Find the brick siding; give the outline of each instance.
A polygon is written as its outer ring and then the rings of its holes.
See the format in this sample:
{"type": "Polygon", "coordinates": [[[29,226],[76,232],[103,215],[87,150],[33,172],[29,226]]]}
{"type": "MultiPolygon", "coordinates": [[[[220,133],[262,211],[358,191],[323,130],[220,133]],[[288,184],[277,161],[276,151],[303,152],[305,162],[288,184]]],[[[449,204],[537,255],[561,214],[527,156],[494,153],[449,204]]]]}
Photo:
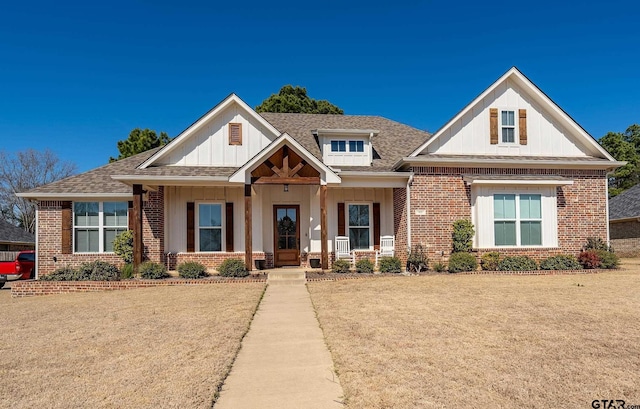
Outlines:
{"type": "Polygon", "coordinates": [[[618,255],[622,256],[633,257],[640,256],[640,221],[636,220],[628,220],[630,221],[616,222],[610,222],[610,234],[611,244],[618,255]]]}

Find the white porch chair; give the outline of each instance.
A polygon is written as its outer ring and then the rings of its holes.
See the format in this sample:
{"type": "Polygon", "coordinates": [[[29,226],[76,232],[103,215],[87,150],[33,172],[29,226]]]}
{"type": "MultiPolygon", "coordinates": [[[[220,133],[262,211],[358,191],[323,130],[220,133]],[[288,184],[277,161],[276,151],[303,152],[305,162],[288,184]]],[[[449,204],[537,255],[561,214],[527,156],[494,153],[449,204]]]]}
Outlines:
{"type": "Polygon", "coordinates": [[[350,240],[348,236],[336,236],[334,241],[335,245],[335,260],[342,259],[350,259],[351,264],[355,266],[355,253],[351,251],[350,246],[350,240]]]}
{"type": "Polygon", "coordinates": [[[386,235],[388,236],[380,236],[380,248],[376,251],[376,255],[375,260],[376,268],[378,265],[380,257],[393,257],[395,254],[395,236],[386,235]]]}

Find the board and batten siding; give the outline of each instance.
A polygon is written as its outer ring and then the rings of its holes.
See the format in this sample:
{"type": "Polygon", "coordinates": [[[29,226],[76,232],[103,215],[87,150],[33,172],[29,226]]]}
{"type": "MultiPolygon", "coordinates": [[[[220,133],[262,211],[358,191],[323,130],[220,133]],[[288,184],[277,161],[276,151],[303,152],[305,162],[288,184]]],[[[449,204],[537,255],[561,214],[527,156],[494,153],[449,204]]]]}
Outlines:
{"type": "Polygon", "coordinates": [[[478,103],[447,130],[436,140],[431,143],[428,148],[428,153],[447,154],[525,156],[553,156],[582,157],[587,155],[581,148],[576,138],[565,129],[547,112],[543,112],[540,106],[510,79],[501,84],[478,103]],[[515,143],[506,143],[490,144],[490,108],[498,108],[498,127],[500,122],[500,110],[515,110],[516,120],[515,143]],[[518,109],[526,109],[527,145],[518,144],[518,109]]]}
{"type": "Polygon", "coordinates": [[[253,157],[269,144],[274,138],[268,130],[255,119],[248,116],[243,109],[234,103],[223,111],[175,148],[168,156],[160,162],[164,165],[199,166],[217,166],[240,167],[253,157]],[[229,143],[229,123],[241,123],[242,135],[242,144],[234,145],[229,143]]]}

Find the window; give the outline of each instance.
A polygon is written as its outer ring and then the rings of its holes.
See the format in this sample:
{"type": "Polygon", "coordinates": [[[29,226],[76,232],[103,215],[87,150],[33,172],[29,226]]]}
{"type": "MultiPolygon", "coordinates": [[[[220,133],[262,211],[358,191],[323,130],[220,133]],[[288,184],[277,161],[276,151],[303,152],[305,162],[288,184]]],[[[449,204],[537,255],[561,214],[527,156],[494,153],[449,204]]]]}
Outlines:
{"type": "Polygon", "coordinates": [[[497,246],[537,246],[542,245],[542,215],[541,194],[493,194],[494,220],[494,244],[497,246]]]}
{"type": "Polygon", "coordinates": [[[364,152],[364,141],[349,141],[349,151],[352,152],[364,152]]]}
{"type": "Polygon", "coordinates": [[[346,141],[339,141],[333,140],[335,141],[331,141],[331,151],[334,152],[346,152],[346,141]]]}
{"type": "Polygon", "coordinates": [[[503,110],[505,111],[501,111],[501,127],[502,143],[515,143],[515,111],[503,110]]]}
{"type": "Polygon", "coordinates": [[[222,251],[222,204],[216,203],[200,203],[198,206],[198,227],[199,251],[205,252],[222,251]]]}
{"type": "Polygon", "coordinates": [[[370,234],[371,230],[370,225],[370,204],[348,204],[348,214],[347,218],[348,230],[351,247],[353,249],[363,249],[370,250],[370,234]]]}
{"type": "Polygon", "coordinates": [[[128,207],[127,202],[74,202],[74,214],[73,218],[74,224],[74,248],[76,253],[99,252],[113,252],[113,241],[116,235],[128,229],[128,207]]]}

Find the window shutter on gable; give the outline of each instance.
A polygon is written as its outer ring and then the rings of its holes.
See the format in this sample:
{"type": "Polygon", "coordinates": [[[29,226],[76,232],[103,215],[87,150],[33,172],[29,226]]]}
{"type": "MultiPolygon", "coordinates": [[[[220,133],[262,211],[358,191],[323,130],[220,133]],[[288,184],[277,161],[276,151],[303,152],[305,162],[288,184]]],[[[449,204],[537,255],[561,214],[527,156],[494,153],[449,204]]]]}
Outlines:
{"type": "Polygon", "coordinates": [[[233,218],[234,220],[233,213],[233,204],[234,203],[230,202],[226,204],[226,210],[225,214],[226,220],[225,219],[226,237],[226,252],[234,252],[234,233],[233,218]]]}
{"type": "Polygon", "coordinates": [[[373,219],[374,249],[377,250],[380,248],[380,203],[373,203],[373,219]]]}
{"type": "Polygon", "coordinates": [[[229,145],[242,145],[242,124],[240,123],[230,123],[228,124],[229,128],[228,130],[229,132],[229,145]]]}
{"type": "Polygon", "coordinates": [[[195,250],[195,202],[187,202],[187,252],[194,252],[195,250]]]}
{"type": "Polygon", "coordinates": [[[522,145],[527,145],[527,128],[526,113],[526,109],[520,109],[519,112],[519,143],[522,145]]]}
{"type": "Polygon", "coordinates": [[[496,108],[490,108],[490,144],[498,144],[498,109],[496,108]]]}
{"type": "Polygon", "coordinates": [[[345,203],[338,203],[338,236],[345,236],[345,203]]]}
{"type": "Polygon", "coordinates": [[[61,239],[61,250],[62,254],[72,254],[73,250],[72,245],[72,232],[73,228],[72,215],[72,201],[64,201],[61,205],[62,230],[61,239]]]}

